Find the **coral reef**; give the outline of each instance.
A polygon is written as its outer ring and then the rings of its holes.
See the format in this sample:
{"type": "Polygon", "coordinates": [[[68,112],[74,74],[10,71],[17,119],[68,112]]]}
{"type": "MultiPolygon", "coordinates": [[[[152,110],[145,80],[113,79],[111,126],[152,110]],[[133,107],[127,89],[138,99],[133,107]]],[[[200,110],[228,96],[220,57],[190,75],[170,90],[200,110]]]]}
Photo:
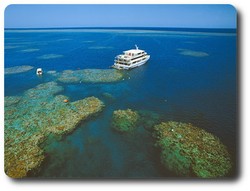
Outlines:
{"type": "Polygon", "coordinates": [[[178,49],[179,53],[179,54],[187,56],[200,57],[204,57],[209,56],[209,54],[205,52],[197,51],[195,51],[187,49],[178,49]]]}
{"type": "Polygon", "coordinates": [[[155,136],[157,140],[156,145],[161,148],[161,162],[165,167],[179,175],[186,176],[194,176],[204,178],[213,178],[226,176],[230,170],[232,166],[230,156],[226,148],[220,141],[217,137],[209,133],[204,130],[194,126],[190,124],[170,121],[171,122],[164,122],[154,127],[155,131],[155,136]]]}
{"type": "Polygon", "coordinates": [[[21,46],[16,46],[8,45],[3,48],[5,49],[12,49],[19,48],[21,46]]]}
{"type": "Polygon", "coordinates": [[[27,53],[39,51],[41,49],[37,49],[33,48],[35,49],[25,49],[20,51],[20,52],[27,53]]]}
{"type": "Polygon", "coordinates": [[[42,142],[44,141],[44,136],[40,134],[41,135],[37,134],[31,135],[28,132],[12,129],[11,128],[5,131],[5,148],[4,152],[5,158],[5,163],[4,163],[6,174],[11,177],[15,178],[19,178],[27,176],[27,173],[31,170],[39,167],[44,159],[43,151],[38,145],[42,142]]]}
{"type": "Polygon", "coordinates": [[[102,93],[102,96],[108,100],[111,101],[115,101],[116,99],[113,95],[107,92],[103,92],[105,93],[102,93]]]}
{"type": "Polygon", "coordinates": [[[47,54],[45,55],[39,56],[38,59],[46,59],[44,60],[48,59],[52,59],[59,58],[63,57],[63,55],[53,54],[47,54]]]}
{"type": "MultiPolygon", "coordinates": [[[[25,92],[24,93],[24,99],[31,102],[30,104],[34,105],[34,102],[38,102],[45,101],[49,99],[52,99],[54,95],[64,90],[62,86],[58,86],[56,82],[47,82],[49,83],[45,83],[37,85],[35,88],[30,89],[25,92]]],[[[41,107],[37,107],[37,109],[41,109],[41,107]]]]}
{"type": "Polygon", "coordinates": [[[89,47],[89,49],[97,49],[95,50],[104,49],[113,49],[113,47],[109,46],[91,46],[93,47],[89,47]]]}
{"type": "Polygon", "coordinates": [[[64,39],[59,39],[55,41],[61,42],[59,41],[69,41],[73,39],[66,38],[62,38],[64,39]]]}
{"type": "Polygon", "coordinates": [[[23,66],[18,66],[7,68],[5,68],[4,73],[5,74],[14,74],[26,72],[34,68],[33,66],[25,65],[21,65],[23,66]]]}
{"type": "Polygon", "coordinates": [[[21,97],[19,96],[6,96],[4,99],[4,104],[5,106],[9,106],[15,104],[16,104],[20,101],[21,97]]]}
{"type": "Polygon", "coordinates": [[[51,70],[51,71],[46,72],[49,74],[56,74],[56,71],[55,70],[51,70]]]}
{"type": "Polygon", "coordinates": [[[153,129],[154,125],[159,124],[161,118],[159,114],[153,111],[147,110],[139,110],[138,112],[140,117],[139,122],[139,124],[143,126],[146,130],[153,131],[153,129]]]}
{"type": "Polygon", "coordinates": [[[57,81],[64,83],[79,83],[83,82],[92,83],[102,83],[115,82],[123,79],[124,75],[121,71],[119,71],[112,69],[85,69],[83,70],[74,70],[76,71],[70,70],[66,70],[60,73],[58,73],[56,74],[57,78],[57,81]]]}
{"type": "MultiPolygon", "coordinates": [[[[80,122],[86,119],[96,113],[101,111],[104,105],[103,105],[101,101],[94,97],[89,97],[82,100],[79,100],[75,102],[69,103],[67,103],[67,106],[59,107],[52,112],[51,115],[55,116],[50,120],[51,124],[47,129],[46,127],[46,131],[61,135],[70,132],[76,128],[80,122]]],[[[62,103],[65,98],[64,96],[57,96],[56,98],[58,103],[62,103]]]]}
{"type": "Polygon", "coordinates": [[[33,169],[39,167],[44,158],[43,154],[43,150],[40,145],[51,133],[60,136],[68,133],[74,130],[79,124],[81,122],[98,113],[103,109],[104,105],[100,100],[94,97],[90,97],[73,102],[64,102],[65,99],[70,100],[65,95],[56,95],[64,89],[55,82],[48,82],[37,86],[24,92],[23,97],[5,97],[5,170],[6,174],[14,178],[19,178],[27,176],[28,172],[33,169]]]}
{"type": "Polygon", "coordinates": [[[139,114],[135,111],[130,110],[132,109],[129,109],[125,110],[117,110],[113,112],[112,121],[112,127],[117,131],[122,133],[131,132],[136,128],[139,120],[139,114]]]}
{"type": "MultiPolygon", "coordinates": [[[[137,126],[141,126],[147,130],[149,131],[153,131],[154,125],[159,124],[160,120],[161,119],[159,114],[153,111],[148,110],[144,110],[134,111],[130,109],[126,109],[128,110],[117,110],[113,112],[112,125],[114,129],[120,132],[132,132],[137,126]]],[[[110,96],[109,94],[106,96],[110,96]]]]}
{"type": "Polygon", "coordinates": [[[57,73],[58,78],[57,81],[64,83],[79,83],[81,81],[81,77],[79,73],[78,75],[79,72],[70,70],[66,70],[60,73],[57,73]]]}

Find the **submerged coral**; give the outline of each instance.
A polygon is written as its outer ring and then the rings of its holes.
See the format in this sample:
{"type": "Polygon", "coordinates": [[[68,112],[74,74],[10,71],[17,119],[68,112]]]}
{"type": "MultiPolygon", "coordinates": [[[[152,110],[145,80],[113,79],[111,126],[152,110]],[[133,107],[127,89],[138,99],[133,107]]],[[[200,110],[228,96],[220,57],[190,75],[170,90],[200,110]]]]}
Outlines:
{"type": "Polygon", "coordinates": [[[21,46],[16,46],[8,45],[3,48],[5,49],[12,49],[19,48],[21,46]]]}
{"type": "Polygon", "coordinates": [[[69,98],[63,95],[56,95],[64,89],[55,82],[49,82],[47,83],[41,84],[34,88],[27,90],[21,98],[17,97],[6,97],[5,100],[5,168],[6,174],[14,178],[19,178],[27,176],[28,172],[33,169],[39,167],[44,158],[43,154],[43,150],[40,146],[40,143],[52,133],[58,135],[62,135],[73,131],[81,121],[85,120],[99,112],[103,109],[104,105],[100,100],[94,97],[90,97],[73,102],[64,103],[64,100],[69,98]]]}
{"type": "MultiPolygon", "coordinates": [[[[102,110],[103,106],[104,106],[102,102],[96,98],[94,97],[89,97],[82,100],[80,100],[70,103],[68,101],[67,106],[58,107],[57,109],[56,109],[50,114],[54,116],[53,118],[50,122],[50,126],[45,130],[56,134],[63,134],[68,133],[75,129],[75,127],[77,127],[80,122],[86,119],[96,113],[102,110]]],[[[61,106],[63,102],[64,104],[65,97],[63,96],[58,96],[56,97],[58,104],[59,102],[61,106]]]]}
{"type": "Polygon", "coordinates": [[[56,71],[55,70],[51,70],[51,71],[46,72],[49,74],[56,74],[56,71]]]}
{"type": "Polygon", "coordinates": [[[200,57],[210,56],[209,55],[209,54],[205,52],[199,51],[195,51],[187,49],[178,49],[179,53],[179,54],[187,56],[200,57]]]}
{"type": "Polygon", "coordinates": [[[55,41],[61,42],[59,41],[69,41],[73,39],[65,38],[63,39],[59,39],[55,41]]]}
{"type": "Polygon", "coordinates": [[[103,92],[105,93],[101,93],[103,94],[101,95],[109,101],[115,101],[116,99],[113,95],[107,92],[103,92]]]}
{"type": "Polygon", "coordinates": [[[93,47],[89,47],[89,49],[113,49],[113,47],[109,46],[91,46],[93,47]]]}
{"type": "Polygon", "coordinates": [[[60,73],[57,73],[57,79],[59,82],[66,83],[79,83],[83,82],[94,83],[102,83],[113,82],[118,81],[123,79],[124,75],[121,71],[119,71],[112,69],[85,69],[83,70],[74,70],[76,71],[70,70],[66,70],[60,73]]]}
{"type": "Polygon", "coordinates": [[[5,163],[4,163],[6,174],[11,177],[15,178],[19,178],[27,176],[27,173],[31,170],[39,167],[44,159],[43,151],[39,146],[40,143],[44,141],[44,136],[40,134],[41,135],[37,134],[32,135],[29,133],[25,131],[21,131],[14,129],[9,128],[11,129],[6,130],[5,133],[5,148],[4,152],[5,158],[5,163]]]}
{"type": "Polygon", "coordinates": [[[67,69],[66,71],[61,72],[63,73],[58,74],[59,76],[60,77],[56,80],[63,83],[79,83],[81,80],[81,76],[80,78],[77,74],[76,76],[73,71],[71,72],[70,73],[67,69]]]}
{"type": "Polygon", "coordinates": [[[55,54],[44,54],[46,55],[39,56],[38,59],[52,59],[59,58],[63,57],[63,55],[55,54]]]}
{"type": "Polygon", "coordinates": [[[135,111],[130,110],[132,109],[128,109],[126,110],[117,110],[113,112],[112,123],[112,127],[117,131],[123,133],[130,132],[134,130],[137,126],[139,118],[139,114],[135,111]]]}
{"type": "Polygon", "coordinates": [[[9,106],[15,104],[16,104],[20,101],[21,97],[19,96],[6,96],[4,99],[4,104],[5,106],[9,106]]]}
{"type": "Polygon", "coordinates": [[[152,130],[154,126],[154,125],[159,124],[161,118],[159,114],[153,111],[147,110],[140,110],[138,111],[140,118],[139,123],[147,130],[152,131],[152,130]]]}
{"type": "Polygon", "coordinates": [[[20,51],[20,52],[27,53],[39,51],[41,49],[37,49],[33,48],[34,49],[25,49],[20,51]]]}
{"type": "Polygon", "coordinates": [[[164,166],[179,175],[186,176],[195,176],[205,178],[210,178],[221,177],[226,176],[229,172],[232,166],[229,153],[224,145],[220,141],[217,137],[209,133],[202,129],[196,127],[190,124],[169,121],[155,126],[155,135],[157,139],[157,144],[161,149],[161,160],[164,166]]]}
{"type": "Polygon", "coordinates": [[[5,68],[4,73],[5,74],[14,74],[26,72],[34,68],[33,66],[25,65],[21,65],[23,66],[18,66],[7,68],[5,68]]]}

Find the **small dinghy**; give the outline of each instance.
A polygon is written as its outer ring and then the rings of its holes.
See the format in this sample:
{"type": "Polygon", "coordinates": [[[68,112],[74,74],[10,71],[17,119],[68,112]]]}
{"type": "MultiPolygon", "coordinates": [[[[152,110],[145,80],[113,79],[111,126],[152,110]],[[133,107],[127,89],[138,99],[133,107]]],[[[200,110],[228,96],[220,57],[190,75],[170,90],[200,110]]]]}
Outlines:
{"type": "Polygon", "coordinates": [[[38,75],[42,75],[43,73],[42,68],[38,68],[36,71],[37,76],[38,75]]]}

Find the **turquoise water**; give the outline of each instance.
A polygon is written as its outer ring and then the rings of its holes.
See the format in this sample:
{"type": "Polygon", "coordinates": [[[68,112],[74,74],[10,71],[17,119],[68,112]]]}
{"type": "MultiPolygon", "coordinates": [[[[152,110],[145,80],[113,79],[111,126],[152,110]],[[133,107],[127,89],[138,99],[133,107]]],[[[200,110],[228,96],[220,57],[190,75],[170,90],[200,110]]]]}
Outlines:
{"type": "MultiPolygon", "coordinates": [[[[57,29],[47,30],[5,30],[5,68],[24,65],[34,66],[34,69],[23,73],[5,75],[5,96],[21,95],[25,91],[41,83],[48,82],[55,79],[45,72],[53,70],[59,72],[65,70],[74,70],[90,68],[107,69],[113,64],[114,57],[123,51],[133,48],[135,44],[152,56],[147,64],[127,72],[128,79],[113,83],[97,83],[61,84],[64,88],[63,94],[69,97],[72,102],[90,96],[95,96],[104,102],[106,107],[101,114],[87,122],[82,124],[71,134],[58,141],[53,141],[46,148],[46,158],[42,170],[32,176],[45,177],[112,177],[125,178],[135,177],[139,178],[164,177],[171,177],[175,175],[163,168],[160,163],[159,152],[154,146],[154,141],[150,132],[139,126],[133,135],[122,135],[111,130],[111,119],[113,111],[119,109],[147,110],[155,112],[161,115],[163,121],[173,120],[183,122],[189,122],[208,131],[219,137],[222,142],[227,146],[232,157],[236,160],[237,129],[236,112],[236,100],[237,96],[236,81],[236,33],[224,31],[183,31],[120,29],[57,29]],[[35,70],[39,67],[43,68],[45,74],[41,77],[35,76],[35,70]],[[104,96],[108,92],[112,97],[104,96]]],[[[232,175],[236,172],[232,170],[232,175]]]]}

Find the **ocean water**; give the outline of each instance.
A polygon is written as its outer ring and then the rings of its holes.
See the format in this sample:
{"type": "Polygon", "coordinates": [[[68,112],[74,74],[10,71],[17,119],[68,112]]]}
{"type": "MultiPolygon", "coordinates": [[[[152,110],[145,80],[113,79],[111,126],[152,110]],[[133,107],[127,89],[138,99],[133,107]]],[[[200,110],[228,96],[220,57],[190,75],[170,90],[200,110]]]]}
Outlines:
{"type": "MultiPolygon", "coordinates": [[[[53,80],[46,72],[54,70],[58,72],[65,70],[90,69],[108,69],[113,63],[114,57],[123,51],[133,48],[136,43],[140,49],[145,50],[151,57],[147,64],[127,72],[128,80],[112,83],[99,83],[61,84],[64,88],[63,94],[69,97],[72,102],[90,96],[95,96],[104,102],[105,108],[101,114],[82,124],[72,133],[61,140],[54,140],[46,148],[46,158],[42,170],[32,176],[43,177],[80,177],[93,178],[97,177],[120,178],[145,178],[172,177],[176,175],[161,166],[159,152],[154,146],[154,142],[150,132],[141,127],[133,135],[125,135],[114,132],[111,128],[112,111],[119,109],[147,110],[155,112],[162,116],[163,121],[171,120],[191,123],[217,136],[227,147],[234,161],[237,161],[237,136],[238,132],[237,121],[237,83],[236,33],[232,31],[213,30],[207,31],[198,29],[194,31],[186,30],[177,31],[164,29],[158,30],[133,29],[52,29],[20,30],[5,30],[5,58],[4,67],[7,68],[15,66],[28,65],[34,66],[34,69],[23,73],[5,75],[5,96],[21,95],[25,91],[39,84],[53,80]],[[41,77],[37,77],[34,70],[40,66],[46,73],[41,77]],[[111,99],[103,93],[108,93],[112,95],[111,99]]],[[[235,165],[230,175],[237,173],[235,165]]]]}

